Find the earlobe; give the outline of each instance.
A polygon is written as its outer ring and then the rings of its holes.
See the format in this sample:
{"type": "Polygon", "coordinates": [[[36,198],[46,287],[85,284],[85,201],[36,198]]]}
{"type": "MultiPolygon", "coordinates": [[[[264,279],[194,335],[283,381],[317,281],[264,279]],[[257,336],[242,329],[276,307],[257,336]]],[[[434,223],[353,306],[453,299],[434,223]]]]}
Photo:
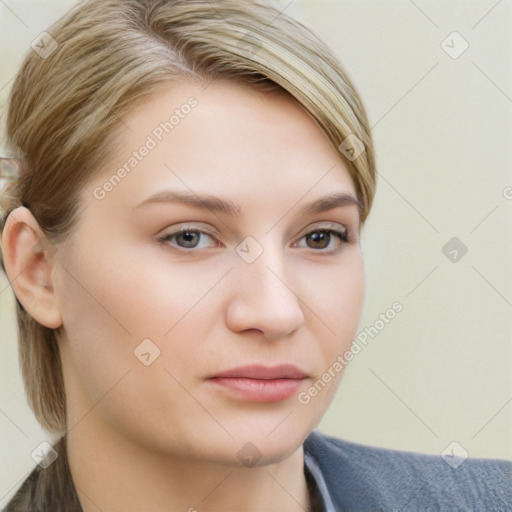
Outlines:
{"type": "Polygon", "coordinates": [[[53,246],[47,238],[29,209],[22,207],[18,207],[10,213],[6,221],[2,235],[2,251],[6,273],[17,298],[27,312],[39,323],[54,330],[62,325],[62,321],[52,280],[55,263],[53,246]]]}

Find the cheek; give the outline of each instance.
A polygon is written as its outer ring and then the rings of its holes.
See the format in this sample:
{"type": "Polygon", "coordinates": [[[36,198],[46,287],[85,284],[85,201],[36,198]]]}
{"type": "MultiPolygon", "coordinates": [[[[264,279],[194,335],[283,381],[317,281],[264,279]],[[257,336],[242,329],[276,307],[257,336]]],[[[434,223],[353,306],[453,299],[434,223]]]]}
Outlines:
{"type": "Polygon", "coordinates": [[[311,310],[310,325],[316,345],[313,353],[317,358],[316,373],[310,383],[297,396],[298,410],[302,412],[302,416],[310,419],[310,428],[316,427],[332,402],[346,368],[347,361],[344,355],[349,351],[357,332],[364,301],[365,290],[364,267],[360,251],[355,248],[341,259],[340,263],[321,270],[315,270],[317,286],[314,286],[314,280],[308,280],[303,293],[309,299],[308,305],[311,310]]]}
{"type": "Polygon", "coordinates": [[[358,328],[364,302],[365,290],[364,268],[361,254],[358,249],[352,248],[339,263],[310,271],[309,278],[304,281],[302,294],[305,303],[310,310],[311,316],[311,324],[315,330],[316,336],[324,355],[330,359],[334,357],[340,352],[349,348],[358,328]]]}
{"type": "MultiPolygon", "coordinates": [[[[225,272],[224,268],[211,269],[206,265],[178,269],[156,263],[141,264],[144,258],[132,249],[111,248],[99,254],[85,251],[86,256],[68,260],[58,278],[58,298],[67,341],[66,350],[69,358],[93,400],[98,399],[115,380],[126,371],[146,369],[138,358],[138,346],[149,347],[151,357],[161,351],[149,373],[156,374],[155,368],[186,368],[190,359],[197,355],[194,351],[182,350],[184,346],[196,346],[200,340],[205,338],[208,324],[203,302],[208,302],[210,314],[216,314],[207,299],[202,300],[213,286],[225,272]],[[140,345],[146,339],[151,340],[152,344],[140,345]]],[[[147,371],[143,380],[148,380],[147,371]]]]}
{"type": "Polygon", "coordinates": [[[169,287],[170,277],[164,278],[150,266],[142,266],[135,261],[116,259],[110,254],[99,260],[93,257],[68,265],[59,278],[57,286],[65,336],[60,345],[67,393],[74,398],[68,402],[72,424],[79,423],[83,428],[95,419],[89,413],[87,423],[79,419],[89,410],[93,408],[102,417],[118,427],[125,424],[136,431],[148,418],[155,422],[171,410],[184,407],[176,397],[181,397],[179,386],[165,370],[169,368],[174,373],[171,363],[179,367],[191,367],[187,362],[190,355],[175,345],[184,341],[176,336],[186,319],[179,322],[184,313],[183,302],[188,302],[181,292],[186,292],[185,278],[169,287]],[[148,367],[144,363],[148,351],[151,363],[148,367]],[[178,326],[167,336],[163,335],[176,324],[178,326]],[[153,344],[145,345],[140,343],[149,339],[153,344]],[[144,351],[137,351],[138,346],[144,346],[144,351]]]}
{"type": "MultiPolygon", "coordinates": [[[[123,247],[98,254],[89,253],[87,257],[66,266],[59,284],[59,300],[64,323],[74,329],[78,339],[85,337],[90,339],[89,343],[94,343],[93,333],[99,331],[108,335],[110,344],[117,345],[116,340],[129,338],[133,341],[153,336],[161,337],[179,321],[198,299],[202,291],[202,278],[189,272],[185,272],[146,261],[130,247],[123,247]]],[[[208,280],[204,284],[206,289],[208,280]]]]}

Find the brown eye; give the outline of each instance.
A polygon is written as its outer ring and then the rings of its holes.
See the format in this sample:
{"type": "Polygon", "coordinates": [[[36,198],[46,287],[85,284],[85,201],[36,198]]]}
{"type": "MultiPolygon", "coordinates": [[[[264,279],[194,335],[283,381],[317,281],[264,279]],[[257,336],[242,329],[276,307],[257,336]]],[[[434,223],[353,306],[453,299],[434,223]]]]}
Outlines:
{"type": "Polygon", "coordinates": [[[316,249],[324,249],[328,246],[332,236],[330,232],[326,231],[315,231],[305,236],[308,242],[308,247],[316,249]]]}
{"type": "Polygon", "coordinates": [[[349,242],[349,238],[348,233],[330,229],[318,229],[308,233],[301,238],[306,240],[306,248],[313,249],[323,252],[329,252],[334,251],[349,242]]]}

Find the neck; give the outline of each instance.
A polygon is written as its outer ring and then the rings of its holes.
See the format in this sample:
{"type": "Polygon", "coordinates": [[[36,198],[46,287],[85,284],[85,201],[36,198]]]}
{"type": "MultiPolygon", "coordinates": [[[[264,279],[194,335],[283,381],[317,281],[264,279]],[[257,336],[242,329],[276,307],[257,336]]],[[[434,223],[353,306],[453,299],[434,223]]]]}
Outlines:
{"type": "Polygon", "coordinates": [[[147,510],[158,512],[181,510],[185,512],[211,512],[220,510],[269,511],[303,512],[309,510],[308,492],[303,467],[303,451],[301,447],[284,460],[270,465],[249,468],[235,464],[230,465],[157,453],[113,431],[89,417],[86,425],[78,426],[67,434],[68,457],[72,478],[84,512],[96,512],[100,510],[111,512],[125,512],[147,510]]]}

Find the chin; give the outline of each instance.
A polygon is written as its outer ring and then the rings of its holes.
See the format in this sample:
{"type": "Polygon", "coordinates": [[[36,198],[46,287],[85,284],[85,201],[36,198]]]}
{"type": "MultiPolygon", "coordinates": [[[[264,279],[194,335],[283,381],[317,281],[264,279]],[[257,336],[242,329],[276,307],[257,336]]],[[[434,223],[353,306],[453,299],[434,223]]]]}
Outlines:
{"type": "Polygon", "coordinates": [[[245,425],[238,430],[238,434],[235,439],[228,443],[231,448],[237,446],[237,464],[247,466],[247,461],[243,460],[246,456],[255,458],[254,466],[262,466],[281,462],[299,449],[306,438],[312,431],[319,420],[314,423],[309,419],[300,423],[291,419],[297,412],[292,409],[293,412],[288,411],[280,416],[278,422],[273,417],[273,422],[269,422],[267,418],[262,418],[259,423],[256,419],[252,420],[251,425],[245,425]]]}
{"type": "MultiPolygon", "coordinates": [[[[233,437],[220,427],[204,428],[204,424],[196,430],[189,430],[185,432],[169,434],[159,439],[155,436],[145,441],[152,444],[152,450],[174,457],[240,467],[252,467],[263,466],[278,463],[290,456],[300,448],[305,439],[313,429],[314,425],[309,424],[298,425],[296,421],[285,425],[286,421],[278,426],[279,422],[272,422],[272,428],[268,428],[268,419],[263,419],[259,422],[253,420],[250,424],[246,423],[238,425],[231,423],[227,429],[233,437]]],[[[281,422],[286,414],[279,418],[281,422]]]]}

